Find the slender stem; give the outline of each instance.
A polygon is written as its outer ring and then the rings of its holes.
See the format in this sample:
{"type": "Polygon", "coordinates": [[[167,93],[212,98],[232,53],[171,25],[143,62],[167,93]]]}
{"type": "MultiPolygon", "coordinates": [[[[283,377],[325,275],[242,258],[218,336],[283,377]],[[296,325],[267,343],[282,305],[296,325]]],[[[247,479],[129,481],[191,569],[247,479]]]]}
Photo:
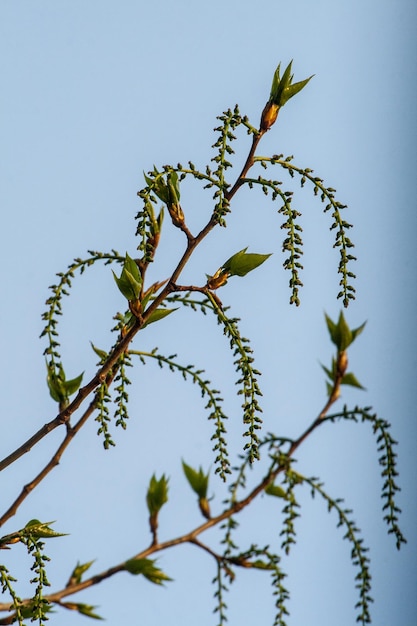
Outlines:
{"type": "Polygon", "coordinates": [[[266,131],[263,130],[259,130],[258,133],[253,135],[252,145],[245,163],[240,174],[237,179],[231,190],[224,193],[226,200],[230,201],[240,187],[243,183],[247,173],[254,163],[255,159],[254,159],[256,150],[259,143],[262,137],[266,131]]]}
{"type": "MultiPolygon", "coordinates": [[[[68,422],[65,437],[55,453],[50,460],[36,477],[29,483],[25,485],[19,495],[5,513],[0,517],[0,527],[9,519],[14,516],[17,510],[22,503],[29,495],[40,483],[59,463],[64,452],[75,436],[84,425],[96,408],[97,404],[97,399],[95,397],[74,427],[71,427],[68,422]]],[[[116,367],[108,376],[105,384],[110,385],[116,374],[116,367]]]]}

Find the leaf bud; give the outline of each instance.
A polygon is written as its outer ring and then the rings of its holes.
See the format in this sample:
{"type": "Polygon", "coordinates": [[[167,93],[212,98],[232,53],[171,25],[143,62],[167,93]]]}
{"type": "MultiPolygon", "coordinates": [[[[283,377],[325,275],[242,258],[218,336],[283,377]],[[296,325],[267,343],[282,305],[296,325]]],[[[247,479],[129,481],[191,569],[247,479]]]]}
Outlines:
{"type": "Polygon", "coordinates": [[[344,350],[338,353],[337,362],[337,369],[338,373],[342,378],[345,374],[348,366],[348,359],[347,352],[348,351],[344,350]]]}
{"type": "Polygon", "coordinates": [[[261,118],[260,126],[260,130],[265,132],[270,129],[275,122],[278,116],[280,106],[270,101],[268,101],[263,110],[261,118]]]}

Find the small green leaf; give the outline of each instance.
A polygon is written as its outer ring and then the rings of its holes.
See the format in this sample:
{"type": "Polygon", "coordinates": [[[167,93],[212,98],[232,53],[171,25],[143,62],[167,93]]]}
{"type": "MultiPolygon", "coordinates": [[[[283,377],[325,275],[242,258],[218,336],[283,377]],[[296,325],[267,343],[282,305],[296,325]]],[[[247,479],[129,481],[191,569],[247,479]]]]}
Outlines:
{"type": "Polygon", "coordinates": [[[146,172],[143,172],[144,177],[146,182],[149,187],[151,187],[153,184],[153,179],[149,177],[144,173],[146,172]]]}
{"type": "Polygon", "coordinates": [[[135,281],[140,283],[142,282],[142,278],[140,273],[139,268],[135,260],[133,259],[126,252],[126,257],[124,263],[123,269],[129,272],[132,276],[135,281]]]}
{"type": "Polygon", "coordinates": [[[163,585],[165,581],[169,581],[173,580],[169,577],[161,570],[154,566],[155,560],[147,559],[130,559],[124,563],[125,570],[134,575],[142,575],[150,581],[155,584],[163,585]]]}
{"type": "Polygon", "coordinates": [[[280,77],[280,68],[281,64],[279,64],[274,74],[271,89],[270,98],[270,102],[279,106],[280,107],[284,106],[288,100],[301,91],[311,79],[313,75],[306,79],[293,84],[292,81],[294,76],[291,74],[292,68],[292,60],[286,68],[282,77],[280,77]]]}
{"type": "Polygon", "coordinates": [[[160,172],[159,173],[155,166],[154,167],[153,173],[154,178],[149,178],[144,172],[144,177],[147,184],[161,201],[168,204],[170,199],[169,190],[160,172]]]}
{"type": "Polygon", "coordinates": [[[352,334],[348,325],[347,324],[342,311],[340,313],[339,318],[337,324],[333,322],[326,313],[325,316],[328,328],[332,343],[336,346],[339,352],[345,351],[352,341],[352,334]]]}
{"type": "Polygon", "coordinates": [[[62,536],[66,536],[66,533],[59,533],[52,530],[49,525],[55,522],[41,522],[36,519],[32,519],[26,524],[24,528],[21,532],[23,534],[29,534],[33,537],[38,538],[52,538],[62,536]],[[30,532],[24,532],[28,530],[30,532]]]}
{"type": "Polygon", "coordinates": [[[154,474],[151,478],[148,489],[146,499],[149,512],[151,516],[157,515],[162,507],[168,500],[168,480],[163,473],[159,481],[154,474]]]}
{"type": "Polygon", "coordinates": [[[46,362],[47,372],[47,383],[51,397],[57,402],[63,405],[66,405],[69,397],[79,389],[83,377],[83,373],[71,380],[66,380],[65,372],[61,363],[57,368],[54,364],[46,362]]]}
{"type": "Polygon", "coordinates": [[[339,352],[346,350],[363,330],[366,324],[366,322],[357,328],[352,330],[349,327],[344,317],[343,312],[340,312],[337,324],[331,320],[331,318],[325,313],[325,317],[331,340],[337,348],[339,352]]]}
{"type": "Polygon", "coordinates": [[[163,206],[160,211],[156,221],[157,223],[158,232],[160,232],[161,231],[164,217],[164,213],[163,206]]]}
{"type": "Polygon", "coordinates": [[[61,600],[60,606],[67,608],[65,609],[76,611],[81,614],[97,620],[103,620],[103,618],[94,612],[95,606],[89,605],[83,603],[73,602],[65,602],[61,600]]]}
{"type": "Polygon", "coordinates": [[[107,358],[108,354],[107,352],[103,350],[98,348],[90,341],[91,346],[94,351],[100,359],[102,363],[107,358]]]}
{"type": "Polygon", "coordinates": [[[209,473],[205,474],[200,466],[199,471],[195,470],[183,461],[182,462],[183,470],[186,477],[190,485],[194,492],[198,495],[200,499],[206,499],[207,497],[208,486],[209,478],[209,473]]]}
{"type": "Polygon", "coordinates": [[[104,618],[93,612],[98,607],[81,603],[75,603],[78,611],[81,614],[97,620],[103,620],[104,618]]]}
{"type": "Polygon", "coordinates": [[[83,374],[82,372],[79,376],[71,380],[67,381],[65,381],[65,389],[67,396],[69,396],[75,393],[79,388],[81,384],[83,377],[84,372],[83,374]]]}
{"type": "Polygon", "coordinates": [[[365,389],[359,382],[353,373],[346,373],[343,377],[341,381],[341,384],[346,385],[348,385],[362,389],[365,389]]]}
{"type": "Polygon", "coordinates": [[[359,334],[361,334],[364,329],[366,325],[366,320],[362,325],[355,329],[352,329],[351,334],[352,332],[352,344],[353,342],[359,334]]]}
{"type": "Polygon", "coordinates": [[[152,323],[159,321],[159,320],[164,318],[173,312],[177,310],[177,308],[172,309],[162,308],[158,308],[151,314],[147,321],[144,325],[144,327],[147,326],[152,323]]]}
{"type": "Polygon", "coordinates": [[[332,366],[333,368],[334,369],[330,370],[326,367],[324,365],[320,364],[323,369],[326,373],[328,378],[333,382],[336,376],[335,368],[336,364],[336,362],[333,358],[332,362],[332,366]]]}
{"type": "Polygon", "coordinates": [[[313,75],[308,78],[302,81],[293,84],[289,84],[288,86],[284,88],[281,98],[280,106],[284,106],[288,100],[301,91],[307,84],[311,79],[313,75]]]}
{"type": "Polygon", "coordinates": [[[247,247],[232,256],[223,264],[222,269],[227,272],[230,276],[234,275],[243,276],[255,269],[269,258],[272,254],[262,254],[246,253],[247,247]]]}
{"type": "Polygon", "coordinates": [[[171,171],[167,176],[167,181],[169,192],[170,204],[178,204],[180,200],[180,192],[178,176],[177,172],[171,171]]]}
{"type": "Polygon", "coordinates": [[[278,88],[280,83],[281,78],[280,77],[280,71],[281,63],[279,63],[274,73],[271,89],[270,96],[270,100],[273,101],[276,96],[278,92],[278,88]]]}
{"type": "Polygon", "coordinates": [[[78,562],[72,573],[70,577],[70,584],[72,585],[80,583],[82,579],[82,575],[88,570],[95,561],[93,560],[84,564],[81,564],[78,562]]]}
{"type": "Polygon", "coordinates": [[[60,370],[60,374],[56,375],[54,365],[49,365],[47,361],[46,365],[47,367],[47,383],[50,394],[54,401],[58,403],[64,402],[67,398],[66,397],[64,383],[65,379],[65,374],[61,366],[60,370]],[[63,380],[61,376],[64,376],[63,380]]]}
{"type": "Polygon", "coordinates": [[[142,278],[137,264],[126,252],[126,256],[123,268],[120,277],[118,277],[113,270],[113,276],[120,291],[125,298],[130,301],[137,301],[140,295],[142,286],[142,278]]]}

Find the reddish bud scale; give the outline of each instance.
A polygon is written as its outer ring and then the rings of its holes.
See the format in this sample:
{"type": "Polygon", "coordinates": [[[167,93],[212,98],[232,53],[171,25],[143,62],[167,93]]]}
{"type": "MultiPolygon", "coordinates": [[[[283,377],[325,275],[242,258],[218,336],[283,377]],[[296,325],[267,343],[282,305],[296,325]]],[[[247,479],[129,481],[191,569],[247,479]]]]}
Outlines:
{"type": "Polygon", "coordinates": [[[207,287],[211,290],[215,290],[227,283],[227,278],[228,280],[229,274],[226,272],[219,271],[221,272],[218,272],[207,281],[207,287]]]}
{"type": "Polygon", "coordinates": [[[341,352],[338,355],[337,365],[338,373],[343,377],[346,372],[348,365],[348,358],[347,353],[345,350],[341,352]]]}
{"type": "Polygon", "coordinates": [[[211,517],[209,502],[208,502],[207,498],[200,498],[199,501],[199,507],[202,514],[206,519],[210,519],[211,517]]]}
{"type": "Polygon", "coordinates": [[[276,121],[280,107],[272,102],[268,101],[263,110],[261,118],[260,129],[261,131],[265,131],[269,130],[276,121]]]}

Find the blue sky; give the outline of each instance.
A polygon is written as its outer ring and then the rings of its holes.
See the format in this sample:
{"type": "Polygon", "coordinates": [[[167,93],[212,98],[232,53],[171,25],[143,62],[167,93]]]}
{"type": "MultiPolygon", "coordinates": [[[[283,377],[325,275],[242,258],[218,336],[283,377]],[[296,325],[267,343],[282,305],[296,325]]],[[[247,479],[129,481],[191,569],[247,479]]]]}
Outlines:
{"type": "MultiPolygon", "coordinates": [[[[344,497],[370,549],[373,580],[373,624],[415,625],[416,550],[415,373],[417,367],[415,326],[416,228],[415,192],[416,140],[415,124],[416,6],[410,0],[296,3],[235,1],[202,3],[157,1],[152,3],[97,1],[28,2],[3,0],[0,7],[0,58],[3,90],[0,100],[0,155],[2,327],[2,458],[56,413],[46,388],[40,318],[53,276],[88,249],[132,251],[136,248],[134,217],[140,206],[136,193],[143,185],[143,172],[161,164],[192,161],[202,169],[211,159],[215,116],[236,103],[256,126],[278,61],[293,63],[296,80],[316,74],[304,91],[284,108],[277,124],[262,141],[259,154],[293,154],[298,165],[312,167],[350,208],[345,217],[355,225],[351,236],[356,245],[357,298],[346,314],[353,327],[367,320],[367,328],[350,352],[351,368],[368,391],[346,390],[341,402],[370,406],[392,425],[392,436],[398,441],[401,523],[409,544],[398,554],[381,520],[380,479],[374,440],[367,426],[340,424],[321,429],[296,453],[300,472],[321,477],[332,496],[344,497]]],[[[88,423],[58,467],[25,503],[3,531],[10,532],[34,517],[52,521],[69,536],[48,545],[53,590],[63,587],[76,560],[97,559],[94,571],[105,569],[145,547],[149,540],[144,498],[151,473],[170,475],[171,498],[161,517],[161,536],[169,539],[201,521],[181,472],[180,459],[209,468],[213,460],[209,442],[211,432],[198,391],[170,373],[140,366],[132,372],[131,417],[127,432],[113,432],[117,446],[106,454],[95,434],[98,425],[88,423]]],[[[228,227],[202,249],[183,279],[198,282],[247,244],[252,252],[275,253],[267,263],[244,280],[232,279],[220,296],[241,319],[242,333],[249,337],[262,378],[265,430],[296,437],[322,408],[326,392],[319,362],[329,363],[332,352],[322,313],[338,316],[336,257],[320,203],[297,189],[296,206],[303,214],[305,253],[301,308],[290,307],[276,208],[257,193],[238,195],[228,227]]],[[[291,592],[289,624],[352,625],[355,620],[354,572],[336,520],[306,492],[300,495],[303,513],[293,554],[283,562],[291,592]]],[[[159,564],[176,581],[162,590],[125,573],[81,595],[77,600],[97,605],[110,626],[134,620],[148,625],[167,623],[213,625],[213,562],[193,548],[183,548],[162,554],[159,564]]],[[[95,270],[74,284],[73,296],[65,302],[61,327],[64,364],[70,377],[84,370],[86,378],[94,372],[95,357],[88,343],[109,347],[112,315],[124,307],[108,268],[95,270]]],[[[135,347],[180,354],[182,362],[204,367],[216,388],[234,374],[225,341],[213,323],[181,312],[147,330],[135,347]]],[[[228,598],[230,624],[273,623],[269,581],[253,572],[241,572],[228,598]]],[[[56,432],[0,477],[4,508],[51,456],[63,436],[56,432]]],[[[279,513],[265,502],[242,523],[242,539],[279,546],[279,513]]],[[[197,225],[209,209],[208,199],[194,185],[184,192],[184,208],[197,225]]],[[[181,238],[168,236],[152,278],[164,279],[182,247],[181,238]]],[[[234,451],[239,451],[241,427],[235,397],[225,396],[234,451]]],[[[87,619],[60,612],[49,623],[69,626],[87,619]]],[[[243,134],[236,145],[237,163],[244,158],[248,138],[243,134]]],[[[15,550],[4,561],[11,569],[25,562],[15,550]]],[[[222,488],[213,478],[214,506],[221,508],[222,488]]],[[[22,569],[22,595],[27,592],[22,569]]]]}

